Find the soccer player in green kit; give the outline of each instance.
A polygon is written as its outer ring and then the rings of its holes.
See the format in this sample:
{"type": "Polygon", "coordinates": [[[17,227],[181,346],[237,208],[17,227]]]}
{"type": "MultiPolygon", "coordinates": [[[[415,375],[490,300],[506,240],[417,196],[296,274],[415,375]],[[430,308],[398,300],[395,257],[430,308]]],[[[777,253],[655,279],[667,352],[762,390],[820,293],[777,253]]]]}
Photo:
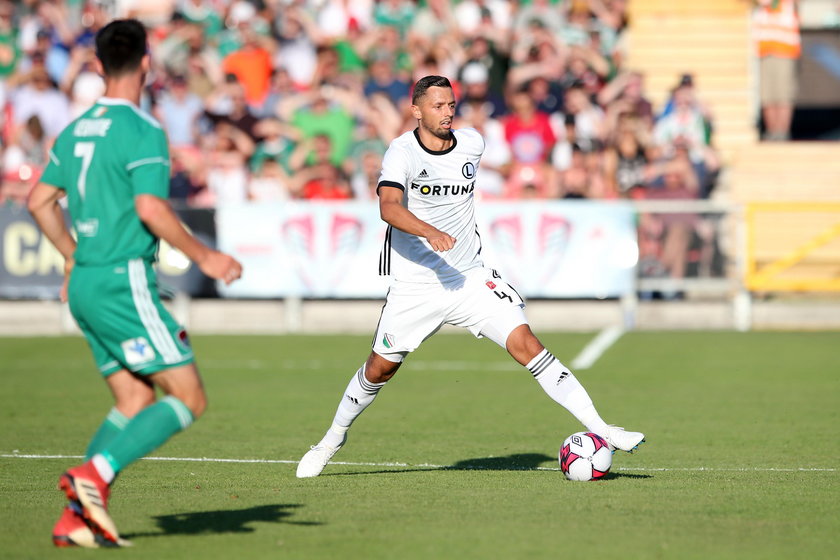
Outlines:
{"type": "Polygon", "coordinates": [[[96,37],[96,53],[106,85],[105,95],[60,134],[50,152],[50,162],[30,196],[29,209],[44,234],[66,258],[66,275],[61,297],[68,300],[72,314],[87,339],[97,365],[116,401],[90,442],[86,462],[63,473],[58,484],[70,501],[52,532],[55,546],[120,546],[125,544],[107,510],[111,482],[125,467],[164,444],[170,437],[188,427],[206,408],[206,397],[186,333],[160,303],[153,265],[161,238],[193,260],[207,276],[229,283],[241,277],[241,265],[234,258],[203,245],[183,227],[168,203],[170,158],[165,134],[160,125],[137,107],[150,64],[145,27],[136,20],[114,20],[99,31],[96,37]],[[78,242],[70,236],[58,200],[65,195],[78,242]],[[156,400],[155,386],[166,395],[156,400]]]}

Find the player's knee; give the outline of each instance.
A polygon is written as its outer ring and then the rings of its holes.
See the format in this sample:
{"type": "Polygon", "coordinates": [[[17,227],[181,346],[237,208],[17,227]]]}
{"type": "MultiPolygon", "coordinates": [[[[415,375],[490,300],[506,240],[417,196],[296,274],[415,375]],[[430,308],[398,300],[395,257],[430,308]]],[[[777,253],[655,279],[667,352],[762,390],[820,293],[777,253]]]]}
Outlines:
{"type": "Polygon", "coordinates": [[[193,415],[194,420],[196,420],[203,415],[207,408],[208,404],[206,394],[204,391],[200,391],[199,393],[193,396],[190,403],[186,403],[193,415]]]}
{"type": "Polygon", "coordinates": [[[193,416],[193,420],[196,420],[203,415],[206,410],[208,404],[206,394],[202,389],[198,391],[194,391],[184,394],[176,394],[174,393],[171,395],[179,400],[189,409],[193,416]]]}
{"type": "Polygon", "coordinates": [[[365,378],[372,383],[382,383],[386,382],[392,378],[399,368],[401,364],[400,362],[392,362],[374,353],[372,353],[366,363],[365,370],[365,378]]]}
{"type": "Polygon", "coordinates": [[[519,325],[509,336],[506,342],[506,349],[519,363],[526,364],[544,349],[544,347],[536,336],[533,334],[528,325],[519,325]]]}

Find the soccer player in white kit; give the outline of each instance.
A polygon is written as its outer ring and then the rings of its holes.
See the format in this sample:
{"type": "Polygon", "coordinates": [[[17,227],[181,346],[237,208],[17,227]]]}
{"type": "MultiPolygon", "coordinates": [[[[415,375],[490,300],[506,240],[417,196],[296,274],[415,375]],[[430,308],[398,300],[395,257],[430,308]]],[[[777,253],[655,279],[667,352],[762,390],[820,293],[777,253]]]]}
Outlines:
{"type": "Polygon", "coordinates": [[[475,178],[484,146],[483,137],[473,129],[451,129],[456,103],[449,79],[439,76],[428,76],[418,80],[413,92],[411,109],[419,127],[396,138],[385,153],[378,189],[381,218],[388,224],[383,251],[380,258],[380,274],[393,276],[369,357],[350,380],[326,435],[301,458],[296,473],[298,478],[317,477],[335,453],[345,444],[349,427],[377,395],[382,386],[396,373],[405,357],[446,323],[466,328],[477,337],[486,337],[505,348],[517,362],[526,367],[551,398],[571,412],[588,430],[604,437],[611,448],[631,452],[644,440],[644,434],[604,423],[585,390],[573,374],[542,345],[529,328],[521,296],[494,271],[483,266],[481,245],[474,214],[475,178]]]}

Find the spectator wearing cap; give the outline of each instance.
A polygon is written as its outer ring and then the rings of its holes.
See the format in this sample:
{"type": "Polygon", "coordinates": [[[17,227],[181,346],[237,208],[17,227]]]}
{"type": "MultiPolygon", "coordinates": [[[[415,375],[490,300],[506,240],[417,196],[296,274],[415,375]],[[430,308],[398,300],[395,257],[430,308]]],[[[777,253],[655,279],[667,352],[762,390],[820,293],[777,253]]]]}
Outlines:
{"type": "Polygon", "coordinates": [[[456,107],[456,115],[463,116],[463,108],[467,105],[478,104],[482,105],[482,110],[487,113],[490,118],[499,118],[508,112],[502,96],[490,90],[489,83],[489,70],[480,62],[472,61],[463,66],[459,74],[459,80],[462,86],[462,92],[459,103],[456,107]]]}
{"type": "Polygon", "coordinates": [[[508,71],[510,67],[509,44],[499,44],[486,37],[479,35],[469,40],[466,45],[464,59],[468,62],[479,62],[488,70],[488,86],[491,91],[498,95],[504,94],[508,71]]]}

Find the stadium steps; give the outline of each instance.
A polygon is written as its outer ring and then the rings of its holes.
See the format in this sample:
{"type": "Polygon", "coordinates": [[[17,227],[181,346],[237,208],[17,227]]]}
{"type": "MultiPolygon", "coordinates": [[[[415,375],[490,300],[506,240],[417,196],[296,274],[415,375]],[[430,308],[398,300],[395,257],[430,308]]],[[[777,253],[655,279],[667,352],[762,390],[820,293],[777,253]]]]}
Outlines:
{"type": "Polygon", "coordinates": [[[645,73],[647,94],[657,110],[661,109],[682,74],[691,73],[694,77],[699,99],[709,108],[714,120],[714,144],[721,152],[725,162],[730,163],[739,148],[757,142],[755,92],[752,48],[750,38],[749,2],[737,0],[707,0],[703,2],[674,2],[670,0],[635,0],[629,4],[631,25],[628,31],[627,66],[645,73]]]}
{"type": "Polygon", "coordinates": [[[840,142],[795,142],[775,143],[765,142],[741,147],[734,156],[730,172],[729,197],[736,202],[777,202],[781,201],[818,202],[840,202],[840,142]]]}
{"type": "Polygon", "coordinates": [[[840,226],[840,210],[828,207],[827,203],[840,204],[840,142],[787,142],[783,143],[763,143],[743,147],[738,152],[731,168],[728,193],[729,199],[741,203],[782,203],[771,207],[763,206],[755,209],[751,222],[753,256],[759,269],[798,253],[799,249],[819,240],[812,249],[799,255],[795,262],[779,271],[778,278],[836,281],[840,276],[840,236],[827,234],[840,226]],[[805,208],[795,203],[809,203],[805,208]],[[828,236],[820,239],[821,233],[828,236]]]}

